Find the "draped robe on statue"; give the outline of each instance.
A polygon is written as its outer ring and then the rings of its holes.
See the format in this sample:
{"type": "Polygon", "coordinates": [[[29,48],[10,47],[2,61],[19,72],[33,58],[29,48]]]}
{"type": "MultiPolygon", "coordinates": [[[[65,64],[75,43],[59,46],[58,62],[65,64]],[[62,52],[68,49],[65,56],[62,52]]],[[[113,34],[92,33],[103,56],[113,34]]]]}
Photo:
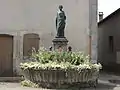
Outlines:
{"type": "Polygon", "coordinates": [[[64,32],[65,26],[66,22],[65,24],[66,17],[64,11],[58,11],[57,14],[56,23],[57,37],[64,37],[64,32]]]}

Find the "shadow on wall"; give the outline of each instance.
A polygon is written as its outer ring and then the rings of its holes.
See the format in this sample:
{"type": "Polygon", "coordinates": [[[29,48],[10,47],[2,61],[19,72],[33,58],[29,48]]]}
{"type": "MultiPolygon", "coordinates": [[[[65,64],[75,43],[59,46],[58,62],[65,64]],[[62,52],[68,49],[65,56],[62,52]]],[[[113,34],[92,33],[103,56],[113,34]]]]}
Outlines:
{"type": "Polygon", "coordinates": [[[113,63],[110,63],[106,64],[102,64],[102,68],[104,68],[101,70],[108,72],[120,75],[120,69],[119,71],[120,65],[120,64],[113,63]]]}

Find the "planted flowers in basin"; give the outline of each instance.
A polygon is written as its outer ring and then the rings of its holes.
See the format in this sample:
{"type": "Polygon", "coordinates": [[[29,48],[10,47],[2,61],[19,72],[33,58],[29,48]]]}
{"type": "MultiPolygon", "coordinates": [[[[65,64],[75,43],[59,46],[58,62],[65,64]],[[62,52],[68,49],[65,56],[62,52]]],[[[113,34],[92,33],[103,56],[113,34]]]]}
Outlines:
{"type": "Polygon", "coordinates": [[[21,69],[23,73],[23,75],[26,80],[30,80],[30,81],[38,84],[44,87],[53,87],[57,86],[58,87],[62,85],[68,84],[70,85],[79,84],[79,86],[87,86],[84,84],[88,84],[88,86],[96,86],[99,74],[99,70],[101,69],[101,64],[92,64],[89,60],[89,56],[86,55],[80,52],[64,52],[48,51],[42,48],[37,52],[34,50],[31,56],[34,60],[35,61],[31,61],[23,63],[20,64],[21,69]]]}

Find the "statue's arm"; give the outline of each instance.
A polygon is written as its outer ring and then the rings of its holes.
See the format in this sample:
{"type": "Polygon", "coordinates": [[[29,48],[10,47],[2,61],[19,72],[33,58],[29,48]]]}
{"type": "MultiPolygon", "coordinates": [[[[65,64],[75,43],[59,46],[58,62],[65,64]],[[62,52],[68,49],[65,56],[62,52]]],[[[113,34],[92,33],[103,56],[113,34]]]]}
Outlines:
{"type": "Polygon", "coordinates": [[[64,11],[63,10],[65,20],[66,20],[66,16],[64,11]]]}
{"type": "Polygon", "coordinates": [[[65,15],[65,19],[66,21],[66,17],[65,15]]]}
{"type": "Polygon", "coordinates": [[[57,16],[56,18],[56,30],[57,28],[57,16]]]}

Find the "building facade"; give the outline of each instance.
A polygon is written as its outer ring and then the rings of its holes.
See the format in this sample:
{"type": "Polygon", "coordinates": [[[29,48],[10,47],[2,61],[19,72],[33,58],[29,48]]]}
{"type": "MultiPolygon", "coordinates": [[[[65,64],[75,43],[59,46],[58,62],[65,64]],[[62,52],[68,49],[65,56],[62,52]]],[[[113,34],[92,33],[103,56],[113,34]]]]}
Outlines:
{"type": "Polygon", "coordinates": [[[119,69],[118,69],[120,66],[119,67],[120,63],[120,24],[119,26],[120,20],[120,8],[114,12],[104,19],[99,22],[98,25],[98,57],[99,63],[100,61],[103,65],[103,69],[111,70],[115,71],[119,71],[119,69]]]}
{"type": "MultiPolygon", "coordinates": [[[[40,46],[44,46],[46,48],[53,45],[52,44],[52,39],[55,37],[56,33],[55,21],[57,10],[59,5],[63,5],[65,13],[67,17],[67,19],[66,23],[67,23],[65,31],[65,35],[69,41],[69,45],[72,46],[72,47],[74,51],[79,50],[88,53],[89,43],[89,38],[88,34],[92,33],[92,41],[91,45],[92,59],[96,60],[97,58],[97,30],[97,0],[49,0],[51,1],[45,0],[0,0],[0,13],[1,11],[0,18],[0,43],[2,43],[0,49],[3,50],[5,55],[1,55],[2,51],[0,53],[0,58],[1,60],[0,64],[5,64],[9,67],[5,67],[6,66],[2,65],[1,70],[5,71],[6,74],[7,72],[8,71],[13,70],[14,74],[19,72],[19,65],[24,56],[25,56],[30,52],[31,48],[31,47],[35,47],[37,50],[40,46]],[[4,49],[1,47],[4,46],[4,49]],[[6,61],[2,61],[3,59],[6,61]],[[8,54],[5,53],[8,52],[8,54]],[[9,47],[8,49],[6,48],[9,47]]],[[[3,72],[3,76],[5,75],[3,72]]]]}

